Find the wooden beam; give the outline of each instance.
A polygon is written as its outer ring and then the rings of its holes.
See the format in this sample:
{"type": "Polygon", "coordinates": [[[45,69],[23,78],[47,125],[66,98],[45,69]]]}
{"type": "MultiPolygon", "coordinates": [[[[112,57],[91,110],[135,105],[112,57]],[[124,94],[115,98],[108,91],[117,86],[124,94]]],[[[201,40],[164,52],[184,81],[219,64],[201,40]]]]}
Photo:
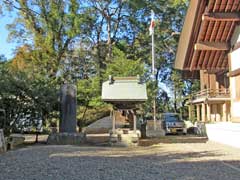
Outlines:
{"type": "Polygon", "coordinates": [[[202,18],[203,22],[204,20],[211,21],[240,21],[240,13],[238,12],[230,12],[226,13],[207,13],[203,14],[202,18]]]}
{"type": "Polygon", "coordinates": [[[229,73],[229,77],[234,77],[240,75],[240,68],[237,69],[230,72],[229,73]]]}
{"type": "Polygon", "coordinates": [[[195,44],[194,49],[197,50],[214,50],[218,51],[222,50],[220,51],[228,50],[230,49],[230,45],[228,43],[220,42],[199,42],[195,44]]]}

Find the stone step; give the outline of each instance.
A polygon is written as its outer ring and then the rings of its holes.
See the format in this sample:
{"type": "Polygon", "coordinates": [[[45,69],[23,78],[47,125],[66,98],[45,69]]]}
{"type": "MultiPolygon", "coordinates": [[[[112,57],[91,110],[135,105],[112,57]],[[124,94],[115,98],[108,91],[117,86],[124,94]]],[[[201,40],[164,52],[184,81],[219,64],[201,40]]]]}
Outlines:
{"type": "Polygon", "coordinates": [[[110,139],[110,137],[109,133],[105,133],[103,134],[88,134],[86,135],[86,139],[87,143],[101,144],[102,143],[108,143],[110,139]]]}

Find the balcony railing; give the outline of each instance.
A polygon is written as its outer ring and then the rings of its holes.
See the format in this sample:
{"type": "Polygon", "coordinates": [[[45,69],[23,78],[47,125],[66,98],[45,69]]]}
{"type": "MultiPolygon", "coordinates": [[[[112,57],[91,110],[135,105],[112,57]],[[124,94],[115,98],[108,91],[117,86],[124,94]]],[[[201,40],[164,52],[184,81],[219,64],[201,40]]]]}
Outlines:
{"type": "Polygon", "coordinates": [[[191,100],[194,100],[204,98],[230,98],[230,94],[229,89],[206,89],[199,91],[195,93],[191,94],[191,100]]]}

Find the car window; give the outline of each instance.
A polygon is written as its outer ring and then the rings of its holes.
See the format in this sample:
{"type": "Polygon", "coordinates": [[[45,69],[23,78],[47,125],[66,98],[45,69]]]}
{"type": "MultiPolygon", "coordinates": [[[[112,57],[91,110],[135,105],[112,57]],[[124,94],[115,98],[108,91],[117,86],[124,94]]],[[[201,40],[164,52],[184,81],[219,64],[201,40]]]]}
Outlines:
{"type": "Polygon", "coordinates": [[[165,115],[164,118],[165,121],[172,122],[176,122],[181,121],[178,115],[176,114],[170,114],[172,115],[168,114],[170,115],[165,115]]]}

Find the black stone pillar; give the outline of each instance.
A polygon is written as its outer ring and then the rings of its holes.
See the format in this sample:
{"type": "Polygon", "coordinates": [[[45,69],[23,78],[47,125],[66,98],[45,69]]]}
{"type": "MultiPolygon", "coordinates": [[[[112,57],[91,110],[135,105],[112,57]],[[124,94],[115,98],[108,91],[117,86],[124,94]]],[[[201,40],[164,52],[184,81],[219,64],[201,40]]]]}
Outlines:
{"type": "Polygon", "coordinates": [[[76,86],[72,84],[63,84],[61,88],[60,97],[61,108],[60,113],[60,125],[59,130],[60,132],[75,133],[76,131],[76,91],[76,86]]]}

